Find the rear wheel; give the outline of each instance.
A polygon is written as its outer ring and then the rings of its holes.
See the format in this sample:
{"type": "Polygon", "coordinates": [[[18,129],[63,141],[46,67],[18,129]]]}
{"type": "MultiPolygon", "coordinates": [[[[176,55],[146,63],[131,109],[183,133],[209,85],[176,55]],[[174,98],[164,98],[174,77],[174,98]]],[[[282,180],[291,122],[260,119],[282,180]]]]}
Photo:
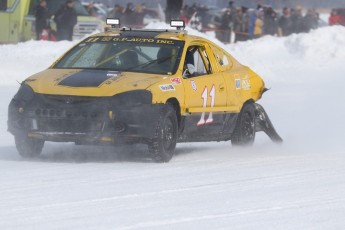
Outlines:
{"type": "Polygon", "coordinates": [[[242,110],[237,121],[236,127],[232,135],[232,140],[231,138],[232,145],[239,146],[241,146],[252,145],[254,141],[255,137],[255,108],[253,103],[246,103],[242,109],[242,110]]]}
{"type": "Polygon", "coordinates": [[[149,150],[151,154],[152,158],[155,162],[166,162],[170,161],[173,156],[175,150],[178,134],[178,127],[176,111],[171,104],[167,104],[162,108],[159,120],[157,124],[155,132],[155,136],[149,145],[149,150]]]}
{"type": "Polygon", "coordinates": [[[15,140],[16,147],[20,155],[25,158],[31,158],[38,157],[41,153],[44,145],[44,141],[42,140],[37,140],[31,139],[25,136],[17,136],[16,135],[15,140]]]}

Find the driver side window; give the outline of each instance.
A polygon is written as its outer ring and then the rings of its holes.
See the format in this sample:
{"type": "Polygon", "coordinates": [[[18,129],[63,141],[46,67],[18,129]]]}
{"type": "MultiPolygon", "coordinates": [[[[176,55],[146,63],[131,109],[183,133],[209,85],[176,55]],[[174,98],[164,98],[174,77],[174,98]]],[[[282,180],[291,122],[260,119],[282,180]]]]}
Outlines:
{"type": "Polygon", "coordinates": [[[195,76],[203,75],[207,74],[207,72],[201,56],[198,50],[195,52],[194,53],[194,57],[196,72],[197,75],[195,76]]]}
{"type": "Polygon", "coordinates": [[[212,70],[206,68],[205,61],[209,63],[208,57],[204,54],[206,53],[203,47],[195,46],[193,46],[188,48],[184,64],[184,76],[187,77],[192,77],[205,75],[210,73],[211,71],[212,70]]]}

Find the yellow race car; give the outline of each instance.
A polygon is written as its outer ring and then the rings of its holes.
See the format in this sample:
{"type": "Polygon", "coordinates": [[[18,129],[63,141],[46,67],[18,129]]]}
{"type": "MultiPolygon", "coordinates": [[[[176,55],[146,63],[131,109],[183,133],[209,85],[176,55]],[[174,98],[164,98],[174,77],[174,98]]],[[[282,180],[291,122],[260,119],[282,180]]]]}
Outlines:
{"type": "Polygon", "coordinates": [[[47,69],[28,78],[22,82],[19,90],[10,103],[8,115],[8,129],[14,136],[17,149],[22,157],[34,157],[40,155],[45,141],[64,142],[73,142],[79,145],[100,144],[121,144],[142,143],[147,144],[153,160],[157,162],[167,162],[172,158],[177,142],[231,141],[233,145],[249,145],[253,143],[257,131],[265,131],[272,140],[278,142],[283,141],[276,132],[263,108],[256,102],[266,90],[263,80],[249,68],[241,64],[227,52],[207,39],[190,35],[184,30],[153,30],[113,29],[106,32],[90,36],[72,48],[47,69]]]}

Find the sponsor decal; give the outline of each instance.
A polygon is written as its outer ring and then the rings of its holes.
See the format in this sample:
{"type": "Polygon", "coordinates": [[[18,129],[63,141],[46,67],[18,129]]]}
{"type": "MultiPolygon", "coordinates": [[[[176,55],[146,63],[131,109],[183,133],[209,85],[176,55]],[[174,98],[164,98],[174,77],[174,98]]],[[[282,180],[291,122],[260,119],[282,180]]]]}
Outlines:
{"type": "Polygon", "coordinates": [[[163,85],[159,85],[159,88],[163,91],[174,91],[175,89],[173,85],[171,84],[167,84],[163,85]]]}
{"type": "Polygon", "coordinates": [[[192,89],[195,91],[197,91],[197,86],[194,80],[189,81],[191,82],[192,89]]]}
{"type": "Polygon", "coordinates": [[[113,37],[106,36],[108,37],[91,37],[85,41],[86,43],[101,42],[128,42],[151,43],[160,44],[173,45],[177,42],[176,41],[169,39],[159,39],[149,38],[131,37],[113,37]]]}
{"type": "Polygon", "coordinates": [[[239,79],[235,79],[235,87],[236,89],[240,89],[241,87],[241,80],[239,79]]]}
{"type": "Polygon", "coordinates": [[[243,79],[235,79],[235,88],[237,89],[250,90],[251,86],[250,81],[248,77],[249,76],[245,76],[243,79]]]}
{"type": "Polygon", "coordinates": [[[172,83],[173,84],[181,84],[182,82],[180,78],[172,78],[170,79],[172,83]]]}
{"type": "Polygon", "coordinates": [[[242,89],[246,90],[250,90],[251,86],[250,81],[248,77],[249,76],[245,76],[242,80],[242,89]]]}
{"type": "Polygon", "coordinates": [[[110,71],[107,73],[107,77],[117,77],[119,72],[115,71],[110,71]]]}

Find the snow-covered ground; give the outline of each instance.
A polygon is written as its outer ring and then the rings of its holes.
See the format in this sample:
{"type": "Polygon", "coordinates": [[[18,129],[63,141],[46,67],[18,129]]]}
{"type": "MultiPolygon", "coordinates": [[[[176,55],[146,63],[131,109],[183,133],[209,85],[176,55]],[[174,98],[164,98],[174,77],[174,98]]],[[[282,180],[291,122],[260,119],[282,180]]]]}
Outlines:
{"type": "Polygon", "coordinates": [[[125,147],[111,148],[82,147],[69,144],[47,143],[41,159],[29,161],[21,159],[16,152],[12,136],[6,132],[7,106],[18,87],[18,83],[30,75],[46,68],[61,54],[72,46],[72,42],[40,42],[32,41],[15,45],[0,45],[0,229],[194,229],[242,229],[271,230],[284,229],[323,230],[343,229],[345,225],[345,156],[344,152],[345,108],[343,104],[345,97],[345,27],[327,27],[305,34],[295,35],[285,38],[265,37],[257,40],[228,45],[226,49],[243,63],[248,65],[262,76],[270,89],[260,101],[284,140],[283,145],[274,145],[264,134],[259,134],[254,147],[245,149],[233,148],[229,142],[216,143],[178,144],[176,155],[169,164],[154,164],[145,157],[146,149],[139,145],[131,149],[125,147]]]}

